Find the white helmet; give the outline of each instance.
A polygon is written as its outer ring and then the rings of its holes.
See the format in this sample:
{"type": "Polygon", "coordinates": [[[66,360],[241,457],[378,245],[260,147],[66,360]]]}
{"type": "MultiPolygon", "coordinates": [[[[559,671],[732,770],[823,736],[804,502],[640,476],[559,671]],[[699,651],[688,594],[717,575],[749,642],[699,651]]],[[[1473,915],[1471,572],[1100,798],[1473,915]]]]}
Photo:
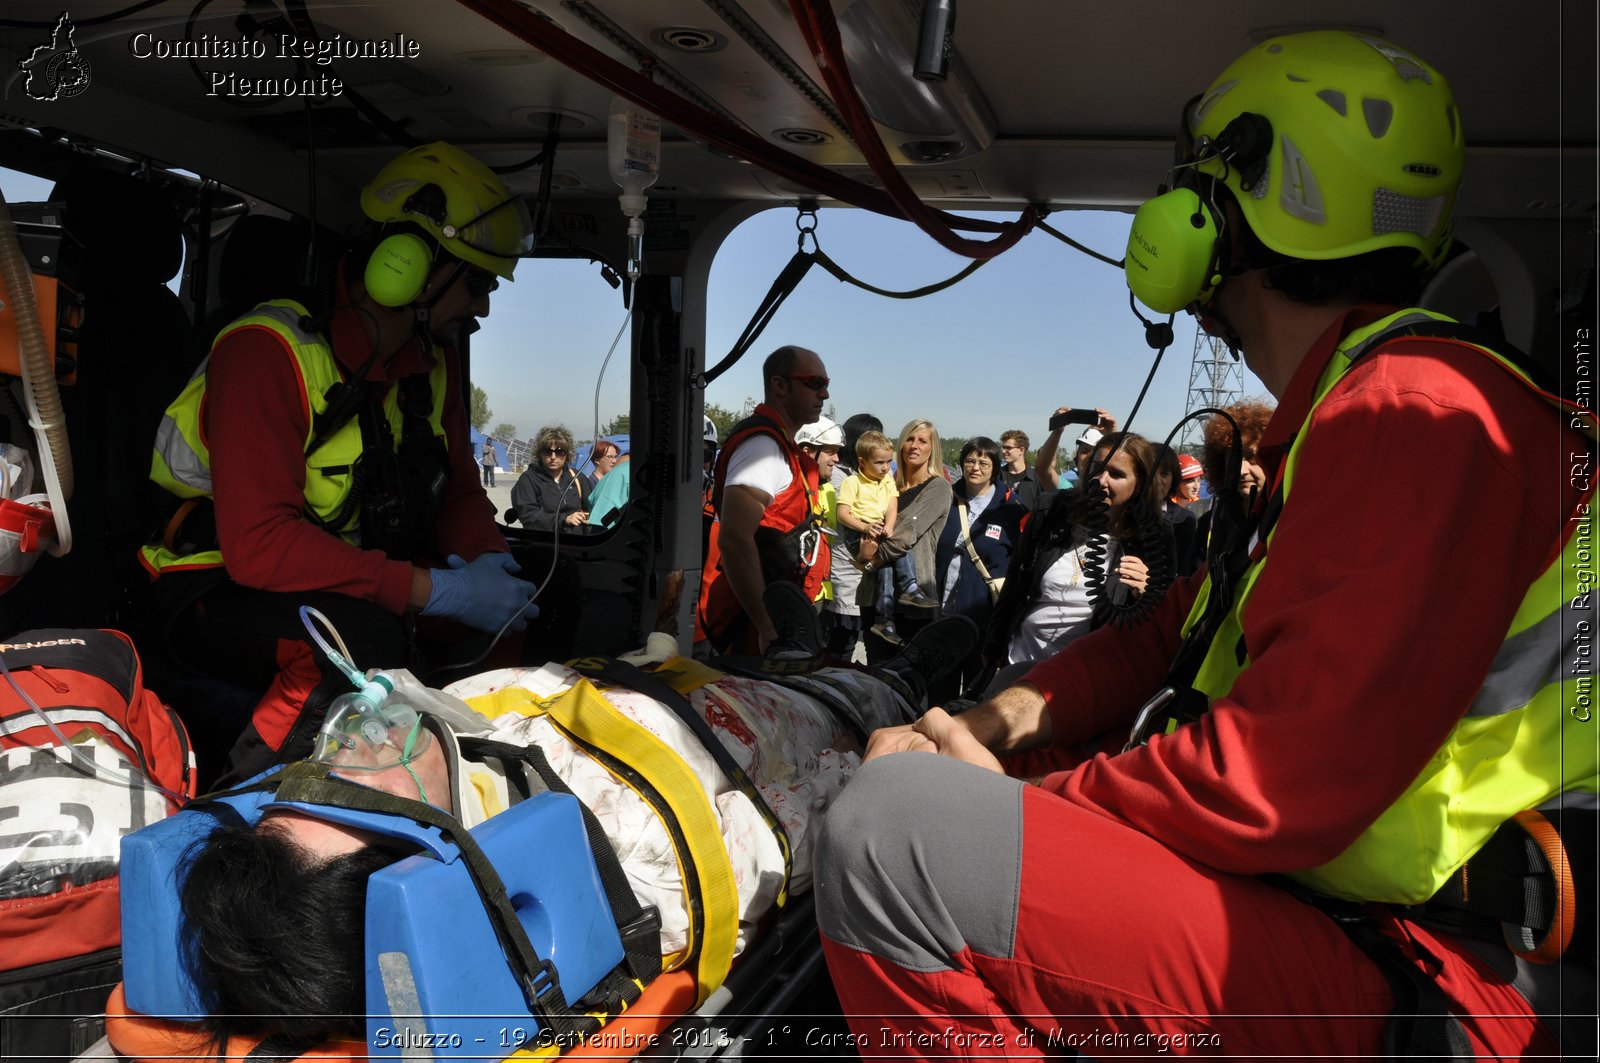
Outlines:
{"type": "Polygon", "coordinates": [[[714,445],[719,443],[717,428],[714,421],[708,415],[704,415],[703,441],[714,445]]]}
{"type": "Polygon", "coordinates": [[[843,431],[836,423],[825,417],[801,427],[795,434],[796,445],[809,445],[819,447],[837,447],[843,444],[843,431]]]}

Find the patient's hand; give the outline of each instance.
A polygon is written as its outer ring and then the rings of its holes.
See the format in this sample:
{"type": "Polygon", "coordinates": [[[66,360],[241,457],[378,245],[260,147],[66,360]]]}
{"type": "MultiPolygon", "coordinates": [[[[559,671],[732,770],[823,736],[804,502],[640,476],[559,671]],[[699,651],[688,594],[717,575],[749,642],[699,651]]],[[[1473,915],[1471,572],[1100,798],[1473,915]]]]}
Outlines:
{"type": "Polygon", "coordinates": [[[916,730],[916,723],[875,730],[869,737],[866,753],[862,760],[865,763],[877,757],[894,753],[911,751],[938,752],[937,748],[929,738],[916,730]]]}
{"type": "Polygon", "coordinates": [[[952,717],[941,708],[934,707],[913,724],[878,730],[870,737],[865,762],[879,756],[900,752],[915,751],[938,753],[1004,774],[1004,770],[995,757],[956,717],[952,717]]]}

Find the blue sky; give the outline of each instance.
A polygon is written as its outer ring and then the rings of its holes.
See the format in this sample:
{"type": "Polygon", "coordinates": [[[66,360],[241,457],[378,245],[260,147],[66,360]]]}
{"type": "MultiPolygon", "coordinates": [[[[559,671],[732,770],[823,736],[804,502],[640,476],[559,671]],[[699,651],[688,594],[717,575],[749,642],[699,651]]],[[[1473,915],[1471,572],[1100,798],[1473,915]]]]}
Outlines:
{"type": "MultiPolygon", "coordinates": [[[[750,353],[708,389],[707,400],[733,409],[760,393],[760,359],[779,344],[795,343],[820,352],[832,378],[831,401],[839,419],[862,410],[876,413],[892,432],[913,417],[928,417],[947,439],[1020,428],[1039,441],[1049,415],[1058,405],[1104,406],[1125,419],[1154,357],[1128,307],[1122,272],[1088,257],[1042,232],[1036,232],[962,282],[936,295],[909,301],[871,295],[814,268],[780,310],[750,353]]],[[[625,318],[621,299],[591,264],[532,260],[519,265],[517,281],[495,293],[492,314],[474,340],[474,381],[488,393],[493,424],[510,423],[526,438],[548,423],[566,423],[580,439],[594,432],[596,387],[601,425],[627,409],[627,339],[620,343],[602,377],[601,365],[625,318]]],[[[855,209],[824,209],[816,233],[829,256],[864,281],[895,291],[919,287],[955,274],[967,261],[946,251],[914,226],[855,209]]],[[[784,206],[755,216],[730,235],[716,256],[711,273],[707,363],[715,363],[731,346],[795,248],[795,211],[784,206]]],[[[1179,316],[1176,334],[1133,428],[1163,438],[1185,411],[1195,336],[1193,320],[1179,316]]],[[[1085,211],[1052,215],[1051,225],[1109,256],[1121,257],[1129,220],[1127,214],[1085,211]]],[[[47,183],[0,169],[0,181],[10,202],[43,199],[47,183]]],[[[1265,395],[1264,386],[1246,371],[1244,395],[1265,395]]]]}
{"type": "MultiPolygon", "coordinates": [[[[872,296],[813,267],[745,358],[709,387],[707,400],[732,409],[760,393],[760,359],[776,346],[792,342],[820,352],[832,378],[831,401],[840,418],[865,410],[876,413],[892,431],[913,417],[928,417],[948,439],[1021,427],[1035,440],[1045,437],[1047,416],[1059,405],[1104,406],[1124,419],[1154,358],[1130,310],[1121,271],[1094,260],[1040,231],[960,283],[936,295],[909,301],[872,296]]],[[[495,422],[512,422],[525,437],[550,420],[563,421],[581,438],[594,430],[594,391],[599,380],[601,425],[626,406],[625,340],[601,380],[600,367],[624,317],[621,300],[590,265],[530,261],[519,266],[517,282],[496,294],[493,313],[474,340],[474,377],[488,392],[495,422]]],[[[871,284],[893,290],[916,288],[955,274],[966,263],[911,225],[850,208],[822,211],[817,234],[823,249],[844,268],[871,284]]],[[[726,354],[795,248],[795,211],[786,207],[761,213],[732,233],[719,251],[711,272],[707,363],[726,354]]],[[[1134,428],[1162,438],[1186,407],[1196,326],[1180,316],[1176,334],[1134,428]]],[[[1053,215],[1053,226],[1113,258],[1121,256],[1130,216],[1105,211],[1053,215]]],[[[1260,382],[1245,374],[1244,394],[1266,394],[1260,382]]]]}

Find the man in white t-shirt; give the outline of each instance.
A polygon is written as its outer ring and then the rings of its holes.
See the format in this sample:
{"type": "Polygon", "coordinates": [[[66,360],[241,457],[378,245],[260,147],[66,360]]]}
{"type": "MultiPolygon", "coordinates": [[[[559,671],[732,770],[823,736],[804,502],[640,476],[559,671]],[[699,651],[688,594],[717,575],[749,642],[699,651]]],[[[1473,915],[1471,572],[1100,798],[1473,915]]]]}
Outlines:
{"type": "Polygon", "coordinates": [[[819,419],[830,384],[822,360],[814,351],[787,345],[773,352],[763,364],[764,399],[752,414],[733,429],[718,458],[713,486],[718,522],[714,529],[703,578],[699,617],[702,632],[720,652],[762,653],[778,634],[762,599],[767,583],[785,580],[798,584],[812,601],[829,570],[828,546],[815,532],[796,537],[793,533],[812,525],[819,478],[816,463],[792,443],[796,430],[819,419]]]}

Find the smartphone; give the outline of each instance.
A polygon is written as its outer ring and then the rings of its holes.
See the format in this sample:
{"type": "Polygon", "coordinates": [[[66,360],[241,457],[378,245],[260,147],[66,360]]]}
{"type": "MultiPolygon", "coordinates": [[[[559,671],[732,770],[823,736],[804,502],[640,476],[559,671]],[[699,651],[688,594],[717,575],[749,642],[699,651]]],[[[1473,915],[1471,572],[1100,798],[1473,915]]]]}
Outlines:
{"type": "Polygon", "coordinates": [[[1074,408],[1052,416],[1047,424],[1051,431],[1073,424],[1096,425],[1101,417],[1097,410],[1091,409],[1074,408]]]}

